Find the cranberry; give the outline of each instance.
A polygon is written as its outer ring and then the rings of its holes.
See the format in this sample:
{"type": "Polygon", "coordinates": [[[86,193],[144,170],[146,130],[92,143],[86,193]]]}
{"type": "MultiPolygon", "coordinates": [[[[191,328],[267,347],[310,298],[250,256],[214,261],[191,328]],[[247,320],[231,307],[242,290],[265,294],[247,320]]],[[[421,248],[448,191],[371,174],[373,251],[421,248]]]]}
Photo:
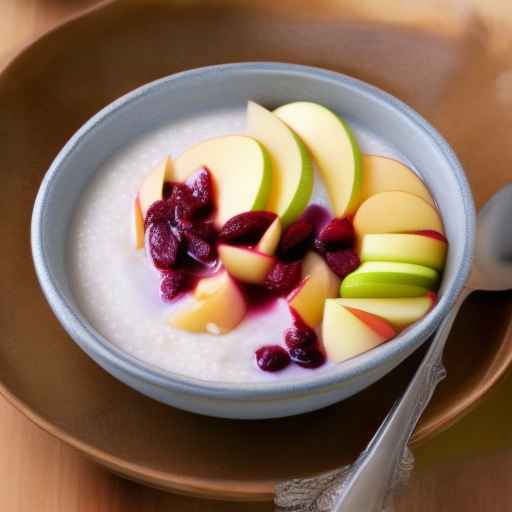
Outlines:
{"type": "Polygon", "coordinates": [[[312,225],[305,221],[299,220],[288,227],[284,232],[281,238],[278,250],[279,256],[283,259],[301,259],[309,247],[313,237],[313,229],[312,225]]]}
{"type": "Polygon", "coordinates": [[[326,244],[317,238],[313,241],[313,246],[316,252],[321,255],[325,255],[327,253],[328,249],[327,244],[326,244]]]}
{"type": "Polygon", "coordinates": [[[276,214],[265,211],[251,211],[236,215],[227,221],[224,225],[219,234],[219,238],[227,242],[253,244],[257,242],[270,225],[276,219],[276,214]]]}
{"type": "Polygon", "coordinates": [[[146,230],[150,224],[157,223],[163,221],[170,221],[172,217],[172,212],[170,204],[164,200],[159,200],[152,203],[147,212],[145,217],[144,224],[146,230]]]}
{"type": "Polygon", "coordinates": [[[167,222],[160,222],[150,225],[148,238],[149,250],[152,260],[155,266],[160,269],[167,269],[173,266],[177,260],[179,248],[179,242],[173,235],[170,224],[167,222]]]}
{"type": "Polygon", "coordinates": [[[192,232],[185,232],[186,248],[188,255],[197,261],[204,263],[209,263],[216,259],[216,254],[215,247],[211,244],[203,239],[192,232]]]}
{"type": "Polygon", "coordinates": [[[289,353],[292,361],[300,366],[304,368],[316,368],[324,364],[325,360],[325,356],[318,347],[317,345],[312,345],[310,346],[299,346],[291,348],[289,353]]]}
{"type": "Polygon", "coordinates": [[[355,232],[351,221],[346,217],[341,219],[337,218],[330,221],[320,232],[318,236],[318,240],[330,248],[347,248],[353,245],[355,238],[355,232]]]}
{"type": "Polygon", "coordinates": [[[285,342],[288,348],[291,349],[298,347],[308,347],[312,346],[316,344],[317,338],[315,331],[308,326],[301,322],[302,325],[297,325],[297,322],[296,325],[288,329],[285,333],[285,342]]]}
{"type": "Polygon", "coordinates": [[[173,188],[174,184],[171,182],[164,182],[162,191],[162,195],[163,199],[168,199],[171,195],[173,188]]]}
{"type": "Polygon", "coordinates": [[[325,258],[328,265],[335,274],[342,279],[346,277],[350,273],[355,270],[360,265],[360,261],[359,257],[355,251],[351,249],[339,249],[339,250],[327,252],[325,258]]]}
{"type": "Polygon", "coordinates": [[[214,224],[212,221],[197,221],[188,229],[198,236],[205,240],[209,242],[215,242],[218,234],[214,224]]]}
{"type": "Polygon", "coordinates": [[[299,261],[296,262],[286,263],[278,261],[271,271],[267,275],[264,281],[263,286],[269,291],[280,294],[286,294],[292,290],[297,285],[301,278],[302,263],[299,261]]]}
{"type": "Polygon", "coordinates": [[[160,286],[160,293],[163,300],[167,301],[171,301],[179,295],[179,294],[184,288],[186,284],[186,274],[182,271],[166,271],[162,276],[162,280],[160,286]]]}
{"type": "Polygon", "coordinates": [[[259,348],[255,353],[257,365],[261,370],[269,372],[275,372],[283,369],[289,365],[290,361],[290,356],[284,348],[278,345],[270,345],[259,348]]]}
{"type": "Polygon", "coordinates": [[[192,191],[192,195],[201,209],[206,209],[212,206],[213,190],[213,182],[210,171],[206,167],[202,167],[193,175],[187,180],[186,184],[192,191]]]}
{"type": "Polygon", "coordinates": [[[312,204],[305,209],[300,219],[310,224],[313,228],[316,237],[323,226],[329,222],[330,216],[328,212],[325,208],[321,206],[316,204],[312,204]]]}
{"type": "Polygon", "coordinates": [[[174,224],[178,225],[182,222],[191,220],[200,207],[200,206],[193,196],[193,192],[185,185],[177,182],[173,187],[171,195],[168,200],[171,210],[174,224]]]}

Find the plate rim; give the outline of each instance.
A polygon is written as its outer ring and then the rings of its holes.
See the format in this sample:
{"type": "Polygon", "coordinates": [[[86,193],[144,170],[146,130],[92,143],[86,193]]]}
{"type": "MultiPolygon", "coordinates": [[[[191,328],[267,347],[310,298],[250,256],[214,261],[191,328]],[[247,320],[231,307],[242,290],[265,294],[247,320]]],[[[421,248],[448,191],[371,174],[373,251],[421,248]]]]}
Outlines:
{"type": "MultiPolygon", "coordinates": [[[[0,376],[0,395],[37,427],[63,442],[99,464],[125,476],[153,486],[192,496],[232,500],[267,500],[272,498],[271,487],[274,482],[267,481],[251,484],[245,482],[199,478],[182,477],[166,472],[150,469],[116,456],[85,442],[50,421],[13,393],[0,376]],[[239,490],[243,486],[252,488],[252,490],[239,490]]],[[[488,372],[480,378],[466,395],[447,410],[420,424],[411,441],[413,447],[421,445],[457,422],[474,409],[489,393],[504,376],[512,363],[512,349],[500,362],[492,373],[488,372]]],[[[84,9],[62,20],[48,30],[35,36],[10,56],[6,62],[0,69],[0,77],[6,75],[21,62],[24,57],[47,38],[54,36],[76,22],[80,22],[101,11],[105,10],[112,5],[121,3],[117,0],[101,0],[100,2],[84,9]]],[[[504,343],[512,338],[512,321],[503,336],[504,343]]]]}

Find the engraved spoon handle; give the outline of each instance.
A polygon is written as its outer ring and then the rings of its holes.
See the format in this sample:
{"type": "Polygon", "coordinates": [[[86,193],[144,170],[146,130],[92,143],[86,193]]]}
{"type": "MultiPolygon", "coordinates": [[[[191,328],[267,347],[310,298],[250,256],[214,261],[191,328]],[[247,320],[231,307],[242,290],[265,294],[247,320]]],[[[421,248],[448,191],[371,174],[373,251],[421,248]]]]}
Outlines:
{"type": "Polygon", "coordinates": [[[422,414],[429,402],[437,385],[446,375],[442,362],[444,347],[454,320],[463,302],[471,290],[466,288],[460,295],[451,310],[441,323],[423,360],[402,398],[397,401],[372,439],[369,444],[349,470],[340,487],[333,508],[333,512],[381,512],[391,506],[392,497],[397,487],[407,479],[414,465],[414,460],[407,444],[422,414]]]}

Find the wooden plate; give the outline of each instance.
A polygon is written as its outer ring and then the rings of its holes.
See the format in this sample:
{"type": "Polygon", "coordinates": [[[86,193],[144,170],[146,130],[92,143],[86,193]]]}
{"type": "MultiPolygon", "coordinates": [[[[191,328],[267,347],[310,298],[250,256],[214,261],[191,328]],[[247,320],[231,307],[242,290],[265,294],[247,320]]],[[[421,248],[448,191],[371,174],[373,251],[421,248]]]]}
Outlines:
{"type": "MultiPolygon", "coordinates": [[[[446,35],[346,17],[344,9],[313,10],[296,2],[294,14],[263,2],[251,8],[234,2],[196,3],[157,1],[112,3],[64,25],[40,39],[19,55],[0,76],[0,146],[2,154],[0,217],[2,288],[0,299],[0,367],[1,391],[38,425],[119,473],[163,488],[203,496],[239,499],[269,499],[274,480],[327,470],[350,461],[365,444],[411,376],[422,354],[415,354],[390,375],[362,393],[338,405],[308,415],[272,421],[245,422],[206,418],[175,410],[145,398],[111,378],[85,356],[61,329],[43,298],[33,273],[28,234],[32,203],[43,174],[63,143],[90,115],[120,95],[145,82],[187,68],[216,63],[249,60],[279,60],[315,65],[345,72],[374,83],[407,101],[429,119],[451,142],[467,170],[479,205],[510,178],[512,118],[511,75],[505,71],[508,56],[485,46],[485,33],[473,25],[446,35]]],[[[448,374],[414,435],[416,443],[447,427],[463,414],[500,378],[512,356],[512,293],[482,294],[478,293],[469,300],[458,319],[445,356],[448,374]]]]}

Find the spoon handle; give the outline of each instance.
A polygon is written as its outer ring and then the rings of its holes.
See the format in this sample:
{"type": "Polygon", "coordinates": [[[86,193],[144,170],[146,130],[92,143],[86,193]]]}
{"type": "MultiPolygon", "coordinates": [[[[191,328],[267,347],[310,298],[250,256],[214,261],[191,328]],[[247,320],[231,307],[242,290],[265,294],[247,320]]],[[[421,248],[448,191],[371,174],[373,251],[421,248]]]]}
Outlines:
{"type": "Polygon", "coordinates": [[[406,482],[414,466],[414,458],[407,444],[421,416],[429,402],[438,384],[447,375],[441,360],[445,345],[456,315],[470,290],[464,289],[448,314],[441,323],[421,364],[403,396],[393,407],[367,447],[352,466],[342,484],[332,512],[379,512],[392,509],[392,500],[395,489],[406,482]]]}
{"type": "Polygon", "coordinates": [[[417,423],[430,400],[438,383],[445,377],[446,373],[442,363],[443,350],[454,320],[463,302],[471,290],[464,289],[454,304],[451,310],[441,323],[423,360],[402,398],[396,402],[366,448],[351,466],[305,479],[296,479],[280,483],[276,486],[275,511],[280,512],[304,511],[313,512],[379,512],[392,510],[392,499],[395,489],[405,483],[414,465],[414,459],[407,445],[417,423]]]}

